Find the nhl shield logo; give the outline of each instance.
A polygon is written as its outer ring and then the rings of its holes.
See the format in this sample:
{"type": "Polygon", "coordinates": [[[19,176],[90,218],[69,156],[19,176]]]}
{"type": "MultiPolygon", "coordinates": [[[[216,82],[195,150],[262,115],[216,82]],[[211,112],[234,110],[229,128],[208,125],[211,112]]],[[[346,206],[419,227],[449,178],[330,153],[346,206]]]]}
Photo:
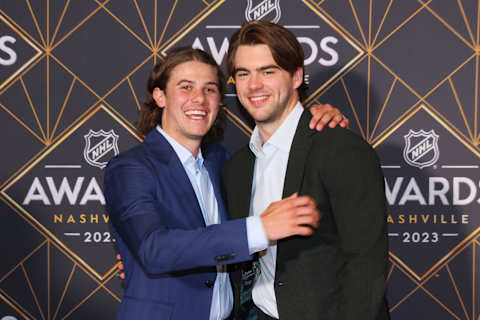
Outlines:
{"type": "Polygon", "coordinates": [[[245,12],[245,16],[247,21],[261,20],[267,20],[277,24],[281,16],[281,11],[279,3],[280,0],[247,0],[247,7],[245,12]]]}
{"type": "Polygon", "coordinates": [[[86,144],[85,145],[83,154],[86,161],[90,165],[98,167],[102,169],[107,165],[109,159],[114,156],[119,154],[118,143],[119,136],[113,131],[113,129],[107,132],[103,130],[98,131],[94,131],[90,129],[88,134],[84,135],[85,140],[86,144]]]}
{"type": "Polygon", "coordinates": [[[408,134],[404,135],[405,145],[403,152],[404,159],[409,165],[417,167],[421,169],[432,165],[436,163],[439,157],[439,153],[438,142],[439,136],[435,133],[433,129],[427,132],[423,130],[415,131],[410,129],[408,134]]]}

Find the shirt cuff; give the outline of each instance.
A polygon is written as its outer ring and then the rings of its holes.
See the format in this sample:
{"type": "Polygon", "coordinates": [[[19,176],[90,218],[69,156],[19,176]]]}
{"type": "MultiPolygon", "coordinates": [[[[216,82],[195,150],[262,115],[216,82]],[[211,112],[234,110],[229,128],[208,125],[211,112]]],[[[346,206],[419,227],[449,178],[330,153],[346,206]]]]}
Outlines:
{"type": "Polygon", "coordinates": [[[247,237],[248,241],[249,253],[252,254],[264,250],[268,247],[268,240],[265,233],[261,219],[259,216],[251,216],[246,219],[247,237]]]}

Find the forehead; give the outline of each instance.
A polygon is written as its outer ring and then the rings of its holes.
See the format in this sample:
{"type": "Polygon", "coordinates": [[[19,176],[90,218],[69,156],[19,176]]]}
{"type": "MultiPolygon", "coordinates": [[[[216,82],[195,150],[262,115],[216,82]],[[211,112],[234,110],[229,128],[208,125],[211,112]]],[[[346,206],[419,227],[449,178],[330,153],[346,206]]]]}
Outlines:
{"type": "Polygon", "coordinates": [[[171,83],[171,82],[176,83],[179,81],[185,80],[196,83],[212,83],[210,82],[218,83],[218,79],[217,70],[215,67],[205,63],[192,60],[194,61],[190,61],[184,62],[174,67],[170,73],[168,82],[171,83]]]}
{"type": "Polygon", "coordinates": [[[245,68],[249,69],[251,68],[255,68],[267,65],[274,65],[278,66],[274,59],[270,49],[267,45],[263,44],[256,44],[254,45],[241,45],[237,48],[236,53],[234,59],[235,68],[245,68]]]}

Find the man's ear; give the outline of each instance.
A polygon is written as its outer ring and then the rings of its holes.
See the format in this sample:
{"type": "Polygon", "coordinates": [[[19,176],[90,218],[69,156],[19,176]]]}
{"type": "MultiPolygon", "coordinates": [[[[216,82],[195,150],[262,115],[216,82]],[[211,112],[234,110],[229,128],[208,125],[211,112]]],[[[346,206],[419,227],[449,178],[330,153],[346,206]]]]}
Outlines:
{"type": "Polygon", "coordinates": [[[293,75],[293,77],[295,89],[299,88],[300,86],[303,82],[303,70],[302,68],[298,68],[293,75]]]}
{"type": "Polygon", "coordinates": [[[164,91],[157,87],[155,87],[153,91],[152,96],[156,104],[159,108],[164,108],[166,105],[166,97],[164,91]]]}

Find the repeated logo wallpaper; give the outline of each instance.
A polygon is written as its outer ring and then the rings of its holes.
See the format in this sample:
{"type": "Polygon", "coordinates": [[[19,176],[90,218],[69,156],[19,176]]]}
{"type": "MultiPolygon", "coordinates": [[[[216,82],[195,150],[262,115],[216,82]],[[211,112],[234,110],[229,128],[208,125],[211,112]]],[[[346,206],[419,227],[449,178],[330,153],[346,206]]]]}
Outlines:
{"type": "MultiPolygon", "coordinates": [[[[4,0],[0,6],[0,148],[3,155],[0,171],[0,320],[29,319],[113,319],[122,296],[122,283],[116,274],[115,247],[104,206],[103,169],[110,158],[141,141],[133,126],[145,93],[145,85],[150,69],[176,46],[188,45],[208,51],[224,67],[231,34],[245,21],[261,19],[277,22],[292,30],[305,49],[306,80],[311,92],[303,104],[330,103],[340,107],[351,123],[350,127],[372,145],[380,156],[385,177],[390,247],[388,278],[388,299],[392,319],[477,319],[480,315],[480,164],[479,92],[480,0],[157,0],[4,0]]],[[[248,141],[253,125],[236,101],[233,79],[228,79],[223,111],[227,119],[225,145],[232,153],[248,141]]]]}

